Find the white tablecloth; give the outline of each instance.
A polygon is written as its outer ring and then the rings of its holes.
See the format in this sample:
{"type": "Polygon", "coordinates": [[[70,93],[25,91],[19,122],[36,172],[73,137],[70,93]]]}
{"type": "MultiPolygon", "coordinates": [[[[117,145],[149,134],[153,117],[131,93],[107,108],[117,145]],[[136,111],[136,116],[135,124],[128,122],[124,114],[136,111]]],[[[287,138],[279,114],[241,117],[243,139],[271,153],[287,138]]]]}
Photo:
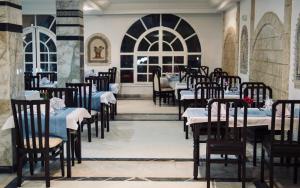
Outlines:
{"type": "Polygon", "coordinates": [[[53,83],[45,84],[41,84],[40,82],[40,87],[52,88],[56,88],[57,86],[57,82],[56,81],[53,83]]]}
{"type": "MultiPolygon", "coordinates": [[[[194,91],[188,90],[184,90],[180,92],[181,97],[180,100],[185,100],[194,99],[195,97],[194,98],[195,94],[194,91]]],[[[241,97],[237,94],[231,93],[224,93],[224,98],[227,99],[238,99],[241,97]]],[[[202,95],[198,94],[198,98],[202,97],[200,96],[202,95]]]]}
{"type": "Polygon", "coordinates": [[[110,104],[115,104],[117,100],[116,99],[113,93],[114,92],[109,91],[107,92],[102,92],[104,93],[100,96],[101,98],[101,103],[110,104]]]}
{"type": "Polygon", "coordinates": [[[28,100],[40,100],[41,99],[40,94],[40,92],[36,90],[26,90],[25,93],[25,99],[28,100]]]}
{"type": "MultiPolygon", "coordinates": [[[[78,129],[78,125],[77,122],[81,123],[84,118],[90,118],[91,116],[88,111],[84,108],[77,108],[74,110],[66,116],[66,128],[73,129],[71,130],[76,130],[78,129]]],[[[14,122],[13,116],[10,116],[6,121],[2,127],[2,130],[10,129],[15,127],[14,122]]],[[[51,113],[50,116],[51,118],[51,113]]]]}
{"type": "Polygon", "coordinates": [[[120,89],[120,84],[118,83],[111,83],[109,84],[110,90],[111,92],[115,94],[118,94],[120,89]]]}

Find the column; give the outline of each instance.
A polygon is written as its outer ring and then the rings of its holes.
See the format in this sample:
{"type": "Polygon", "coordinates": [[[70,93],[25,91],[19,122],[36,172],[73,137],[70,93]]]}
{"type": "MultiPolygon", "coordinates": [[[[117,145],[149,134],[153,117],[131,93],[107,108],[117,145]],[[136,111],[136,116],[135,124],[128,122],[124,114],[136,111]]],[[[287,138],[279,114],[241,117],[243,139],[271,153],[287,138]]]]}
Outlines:
{"type": "Polygon", "coordinates": [[[84,71],[84,55],[83,32],[83,4],[82,0],[56,0],[56,24],[57,46],[57,53],[58,75],[58,87],[64,87],[66,82],[79,81],[83,81],[84,71]]]}
{"type": "Polygon", "coordinates": [[[7,130],[3,131],[1,128],[6,120],[11,114],[10,101],[11,98],[15,98],[24,94],[23,63],[23,52],[22,29],[22,13],[21,0],[0,0],[0,172],[8,172],[12,170],[13,162],[12,138],[11,134],[11,130],[7,130]]]}

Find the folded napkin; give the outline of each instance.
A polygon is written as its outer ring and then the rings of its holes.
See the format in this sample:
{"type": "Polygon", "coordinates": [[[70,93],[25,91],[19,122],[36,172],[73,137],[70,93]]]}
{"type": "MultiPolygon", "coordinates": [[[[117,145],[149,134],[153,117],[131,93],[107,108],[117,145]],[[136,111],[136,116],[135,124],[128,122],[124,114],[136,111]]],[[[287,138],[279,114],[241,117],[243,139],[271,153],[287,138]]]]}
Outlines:
{"type": "Polygon", "coordinates": [[[50,79],[49,81],[47,77],[43,77],[40,82],[40,84],[44,85],[49,84],[50,84],[50,79]]]}
{"type": "MultiPolygon", "coordinates": [[[[215,101],[212,105],[211,113],[213,116],[217,116],[218,114],[218,103],[216,102],[215,101]]],[[[220,115],[222,116],[226,116],[226,105],[225,104],[221,104],[220,115]]]]}
{"type": "Polygon", "coordinates": [[[59,110],[65,108],[65,103],[63,99],[58,98],[54,97],[55,98],[51,98],[50,101],[50,107],[56,110],[59,110]]]}

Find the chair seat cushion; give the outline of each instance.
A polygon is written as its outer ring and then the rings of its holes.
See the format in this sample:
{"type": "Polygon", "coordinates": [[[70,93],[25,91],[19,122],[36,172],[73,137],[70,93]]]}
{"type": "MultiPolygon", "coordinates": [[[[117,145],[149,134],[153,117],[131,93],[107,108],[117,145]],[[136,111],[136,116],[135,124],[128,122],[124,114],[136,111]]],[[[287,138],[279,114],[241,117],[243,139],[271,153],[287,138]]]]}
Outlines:
{"type": "Polygon", "coordinates": [[[243,152],[243,143],[241,142],[226,141],[222,140],[211,140],[207,141],[207,147],[209,147],[210,153],[214,154],[242,154],[243,152]]]}
{"type": "Polygon", "coordinates": [[[169,80],[165,77],[161,77],[160,79],[160,83],[161,89],[164,88],[169,88],[170,86],[169,80]]]}
{"type": "MultiPolygon", "coordinates": [[[[60,138],[56,137],[49,137],[49,148],[53,148],[61,144],[64,141],[60,138]]],[[[39,147],[39,138],[37,137],[35,138],[36,142],[35,140],[36,148],[38,149],[42,149],[40,148],[39,147]]],[[[45,137],[42,137],[43,148],[45,148],[45,137]]],[[[31,138],[30,141],[30,148],[33,148],[33,143],[31,138]]],[[[27,148],[26,139],[24,139],[24,145],[27,150],[27,148]]]]}
{"type": "Polygon", "coordinates": [[[173,92],[175,90],[173,88],[167,87],[165,88],[161,88],[161,91],[164,92],[173,92]]]}

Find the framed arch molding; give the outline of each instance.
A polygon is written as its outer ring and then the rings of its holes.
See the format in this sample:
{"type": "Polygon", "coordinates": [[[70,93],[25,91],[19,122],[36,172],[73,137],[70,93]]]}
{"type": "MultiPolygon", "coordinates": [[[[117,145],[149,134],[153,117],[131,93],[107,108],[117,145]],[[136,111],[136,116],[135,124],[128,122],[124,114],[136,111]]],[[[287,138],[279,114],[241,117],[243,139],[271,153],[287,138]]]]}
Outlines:
{"type": "Polygon", "coordinates": [[[109,40],[104,34],[98,33],[94,33],[96,34],[91,35],[87,40],[86,52],[88,63],[95,65],[106,65],[106,64],[111,62],[111,45],[109,40]]]}

